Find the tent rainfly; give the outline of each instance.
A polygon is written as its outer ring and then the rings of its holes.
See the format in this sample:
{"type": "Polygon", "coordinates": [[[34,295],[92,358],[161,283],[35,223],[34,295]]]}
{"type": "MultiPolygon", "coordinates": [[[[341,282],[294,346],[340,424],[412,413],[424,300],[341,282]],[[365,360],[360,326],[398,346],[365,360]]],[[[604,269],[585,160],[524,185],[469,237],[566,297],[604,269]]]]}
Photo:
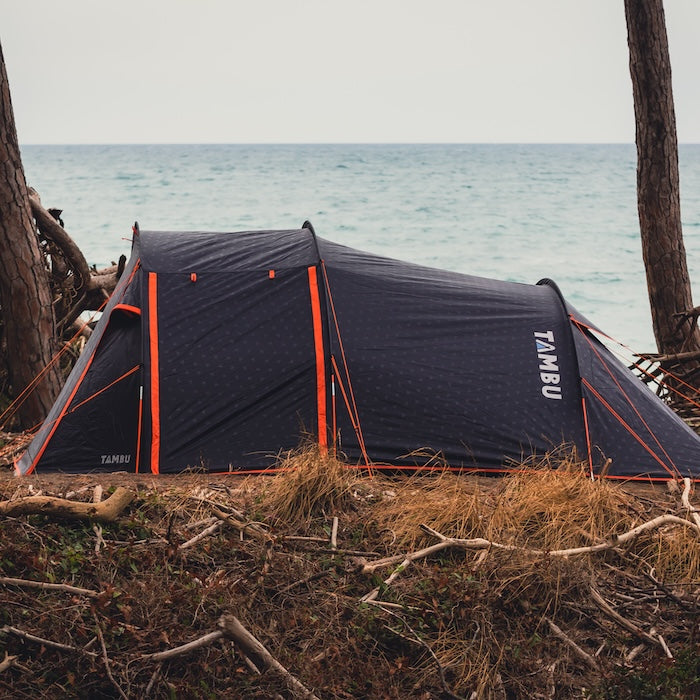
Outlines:
{"type": "Polygon", "coordinates": [[[270,468],[281,451],[296,447],[304,436],[312,436],[322,449],[336,449],[352,463],[406,467],[420,463],[415,452],[430,450],[455,469],[502,472],[531,455],[541,455],[563,444],[572,445],[594,472],[613,478],[700,478],[700,439],[644,383],[617,360],[600,340],[600,333],[564,300],[551,280],[529,285],[491,280],[406,263],[355,250],[317,237],[308,221],[301,229],[228,233],[139,231],[135,225],[131,260],[54,407],[16,466],[19,474],[48,470],[71,472],[116,471],[175,473],[191,468],[215,471],[252,472],[270,468]]]}

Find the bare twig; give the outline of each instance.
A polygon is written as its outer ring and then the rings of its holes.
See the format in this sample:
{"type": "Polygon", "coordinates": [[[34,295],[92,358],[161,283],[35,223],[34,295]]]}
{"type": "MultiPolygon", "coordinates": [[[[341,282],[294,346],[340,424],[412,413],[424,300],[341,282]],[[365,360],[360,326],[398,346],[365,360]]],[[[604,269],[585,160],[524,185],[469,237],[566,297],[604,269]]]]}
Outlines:
{"type": "Polygon", "coordinates": [[[691,481],[688,477],[683,479],[684,487],[681,497],[682,504],[687,510],[689,515],[693,520],[696,525],[700,528],[700,515],[697,509],[690,504],[689,497],[691,485],[691,481]]]}
{"type": "Polygon", "coordinates": [[[19,657],[15,655],[9,655],[6,650],[4,659],[0,663],[0,673],[4,672],[13,666],[19,657]]]}
{"type": "Polygon", "coordinates": [[[117,691],[122,700],[129,700],[127,695],[124,692],[119,684],[114,677],[112,673],[102,630],[97,615],[93,609],[93,615],[95,622],[97,635],[99,639],[102,652],[102,656],[108,678],[117,691]]]}
{"type": "Polygon", "coordinates": [[[554,635],[562,641],[578,656],[583,660],[592,668],[598,672],[600,669],[600,665],[593,657],[584,650],[573,640],[567,635],[549,618],[545,617],[545,619],[554,635]]]}
{"type": "Polygon", "coordinates": [[[217,630],[185,644],[164,651],[143,655],[141,659],[157,662],[164,662],[190,653],[197,650],[211,645],[223,637],[224,632],[217,630]]]}
{"type": "Polygon", "coordinates": [[[154,670],[144,692],[144,696],[147,697],[149,696],[161,671],[161,664],[158,664],[154,670]]]}
{"type": "Polygon", "coordinates": [[[338,517],[333,517],[331,530],[330,541],[331,549],[337,549],[337,541],[338,523],[339,525],[338,517]]]}
{"type": "Polygon", "coordinates": [[[178,546],[178,551],[181,551],[190,547],[197,543],[208,536],[214,533],[222,527],[224,523],[222,519],[215,522],[187,541],[178,546]]]}
{"type": "Polygon", "coordinates": [[[232,526],[240,532],[248,534],[255,538],[263,541],[267,541],[271,539],[270,535],[257,523],[253,522],[245,522],[238,519],[235,515],[225,513],[217,507],[212,507],[212,514],[226,523],[232,526]]]}
{"type": "Polygon", "coordinates": [[[251,657],[256,666],[263,671],[272,671],[283,678],[291,690],[310,700],[319,700],[317,696],[305,686],[273,657],[260,641],[245,628],[234,615],[223,615],[219,621],[219,626],[226,637],[234,642],[245,655],[251,657]]]}
{"type": "Polygon", "coordinates": [[[91,597],[97,597],[101,594],[97,591],[76,587],[66,584],[59,584],[21,579],[17,578],[0,577],[0,585],[4,585],[15,586],[25,588],[33,588],[37,589],[59,591],[91,597]]]}
{"type": "Polygon", "coordinates": [[[656,646],[662,646],[659,639],[646,632],[637,625],[629,620],[625,618],[612,608],[595,587],[591,585],[590,589],[592,598],[604,613],[626,630],[630,632],[646,643],[656,646]]]}
{"type": "Polygon", "coordinates": [[[69,645],[43,638],[21,630],[13,626],[6,625],[0,629],[0,633],[10,634],[24,640],[62,651],[67,651],[73,653],[83,654],[84,653],[93,656],[97,656],[97,654],[69,645]]]}
{"type": "Polygon", "coordinates": [[[633,539],[642,533],[669,524],[676,524],[691,528],[700,536],[700,526],[687,520],[671,514],[664,514],[639,525],[609,541],[587,546],[558,550],[544,550],[524,548],[512,545],[506,545],[481,538],[465,539],[447,537],[426,526],[420,526],[428,533],[439,538],[440,542],[418,551],[389,557],[365,564],[361,572],[366,574],[371,573],[382,567],[407,560],[412,561],[423,558],[435,553],[452,547],[460,549],[495,549],[521,553],[533,556],[566,557],[598,552],[612,549],[633,539]]]}

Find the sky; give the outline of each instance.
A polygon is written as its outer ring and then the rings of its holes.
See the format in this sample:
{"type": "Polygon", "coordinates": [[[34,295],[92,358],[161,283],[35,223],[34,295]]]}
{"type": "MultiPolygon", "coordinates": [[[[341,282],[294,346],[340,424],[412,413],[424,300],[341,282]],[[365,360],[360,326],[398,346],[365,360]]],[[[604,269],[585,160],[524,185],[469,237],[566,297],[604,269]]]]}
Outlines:
{"type": "MultiPolygon", "coordinates": [[[[239,0],[0,0],[0,36],[9,77],[19,141],[24,144],[75,143],[452,143],[601,143],[634,141],[634,121],[623,0],[239,0]]],[[[700,0],[665,0],[679,142],[700,143],[700,94],[697,70],[700,65],[700,0]]]]}

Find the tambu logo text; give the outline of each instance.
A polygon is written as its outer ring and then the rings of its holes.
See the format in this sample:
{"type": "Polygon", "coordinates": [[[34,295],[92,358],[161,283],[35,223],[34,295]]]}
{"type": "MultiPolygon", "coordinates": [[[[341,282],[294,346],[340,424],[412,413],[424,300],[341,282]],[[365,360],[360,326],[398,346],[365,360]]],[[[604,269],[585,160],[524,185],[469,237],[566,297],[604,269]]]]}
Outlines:
{"type": "Polygon", "coordinates": [[[101,455],[101,464],[126,464],[130,463],[131,459],[131,454],[107,454],[105,455],[101,455]]]}
{"type": "Polygon", "coordinates": [[[553,330],[546,331],[534,332],[537,354],[539,361],[540,379],[542,383],[541,389],[543,396],[549,399],[562,400],[561,377],[558,365],[558,359],[555,353],[556,349],[553,330]]]}

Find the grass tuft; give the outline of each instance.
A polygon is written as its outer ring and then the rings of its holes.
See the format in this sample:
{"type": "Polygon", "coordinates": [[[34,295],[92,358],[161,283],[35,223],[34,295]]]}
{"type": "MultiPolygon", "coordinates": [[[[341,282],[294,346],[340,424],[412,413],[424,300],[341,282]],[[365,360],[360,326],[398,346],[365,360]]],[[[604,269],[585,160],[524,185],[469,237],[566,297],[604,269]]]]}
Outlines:
{"type": "Polygon", "coordinates": [[[263,498],[266,509],[270,509],[275,519],[291,527],[300,526],[309,523],[313,517],[322,515],[334,516],[347,511],[353,502],[353,490],[360,480],[358,473],[355,469],[348,466],[329,453],[324,453],[315,445],[309,445],[284,454],[276,466],[278,471],[264,487],[263,498]]]}

